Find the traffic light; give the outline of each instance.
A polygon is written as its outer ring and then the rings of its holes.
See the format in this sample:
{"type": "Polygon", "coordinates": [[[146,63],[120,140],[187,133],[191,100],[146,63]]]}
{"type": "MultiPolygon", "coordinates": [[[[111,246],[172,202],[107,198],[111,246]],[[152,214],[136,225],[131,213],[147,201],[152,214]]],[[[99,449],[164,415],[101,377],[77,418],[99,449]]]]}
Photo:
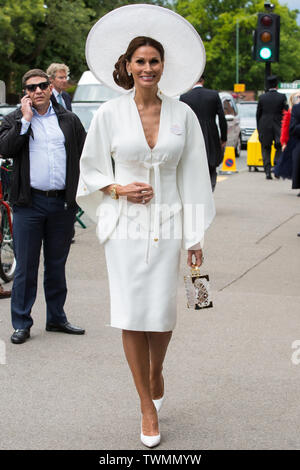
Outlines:
{"type": "Polygon", "coordinates": [[[259,13],[258,18],[257,27],[254,33],[254,39],[253,56],[254,60],[261,62],[279,62],[280,29],[280,16],[273,13],[259,13]]]}

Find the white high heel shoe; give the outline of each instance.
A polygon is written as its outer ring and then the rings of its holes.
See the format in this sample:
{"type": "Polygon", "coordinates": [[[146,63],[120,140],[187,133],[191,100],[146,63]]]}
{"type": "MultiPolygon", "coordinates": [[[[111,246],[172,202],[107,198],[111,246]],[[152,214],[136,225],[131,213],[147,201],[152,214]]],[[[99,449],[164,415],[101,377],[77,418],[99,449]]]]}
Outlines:
{"type": "Polygon", "coordinates": [[[159,399],[154,399],[152,400],[154,404],[157,411],[158,412],[159,412],[162,406],[164,399],[164,395],[159,399]]]}
{"type": "Polygon", "coordinates": [[[161,440],[160,434],[153,436],[148,436],[144,435],[141,431],[141,442],[147,447],[151,448],[156,446],[160,444],[160,438],[161,440]]]}
{"type": "Polygon", "coordinates": [[[144,435],[142,429],[142,419],[141,422],[141,434],[140,439],[141,437],[141,442],[147,447],[151,448],[156,446],[160,444],[161,437],[160,434],[152,436],[144,435]]]}

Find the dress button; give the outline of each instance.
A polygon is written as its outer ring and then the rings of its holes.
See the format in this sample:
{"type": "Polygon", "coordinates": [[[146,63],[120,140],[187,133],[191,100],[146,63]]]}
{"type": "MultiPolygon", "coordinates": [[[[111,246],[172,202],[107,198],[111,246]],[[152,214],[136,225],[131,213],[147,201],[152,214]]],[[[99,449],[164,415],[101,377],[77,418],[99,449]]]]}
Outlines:
{"type": "Polygon", "coordinates": [[[157,242],[158,240],[158,238],[154,238],[154,241],[157,242]]]}

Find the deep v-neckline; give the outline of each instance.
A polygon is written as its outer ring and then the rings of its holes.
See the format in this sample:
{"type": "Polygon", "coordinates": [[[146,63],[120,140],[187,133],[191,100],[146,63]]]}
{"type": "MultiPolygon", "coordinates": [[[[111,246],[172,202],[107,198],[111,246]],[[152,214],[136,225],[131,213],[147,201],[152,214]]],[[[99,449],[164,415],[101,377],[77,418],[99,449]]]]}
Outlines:
{"type": "Polygon", "coordinates": [[[132,99],[134,107],[135,107],[139,123],[146,145],[151,152],[157,147],[160,137],[162,121],[162,117],[164,102],[164,100],[159,95],[158,97],[161,101],[161,107],[160,111],[159,124],[157,137],[155,145],[152,147],[150,146],[146,137],[145,132],[140,114],[136,103],[134,99],[134,95],[133,95],[132,99]]]}

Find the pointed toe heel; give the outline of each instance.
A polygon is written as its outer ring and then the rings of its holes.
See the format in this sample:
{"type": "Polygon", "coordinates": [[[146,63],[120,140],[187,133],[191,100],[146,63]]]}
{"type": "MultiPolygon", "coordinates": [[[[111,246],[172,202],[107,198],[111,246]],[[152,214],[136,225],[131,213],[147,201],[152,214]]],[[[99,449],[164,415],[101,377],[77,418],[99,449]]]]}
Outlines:
{"type": "Polygon", "coordinates": [[[161,437],[160,434],[153,436],[148,436],[144,435],[141,431],[141,442],[147,447],[151,448],[156,446],[160,444],[161,437]]]}
{"type": "Polygon", "coordinates": [[[142,443],[147,447],[151,448],[159,445],[161,440],[160,432],[158,435],[151,435],[153,436],[145,435],[143,434],[142,423],[142,416],[141,419],[141,431],[140,438],[142,443]]]}
{"type": "Polygon", "coordinates": [[[158,412],[159,412],[163,404],[164,398],[164,396],[163,396],[159,399],[154,399],[152,400],[154,404],[157,411],[158,412]]]}

